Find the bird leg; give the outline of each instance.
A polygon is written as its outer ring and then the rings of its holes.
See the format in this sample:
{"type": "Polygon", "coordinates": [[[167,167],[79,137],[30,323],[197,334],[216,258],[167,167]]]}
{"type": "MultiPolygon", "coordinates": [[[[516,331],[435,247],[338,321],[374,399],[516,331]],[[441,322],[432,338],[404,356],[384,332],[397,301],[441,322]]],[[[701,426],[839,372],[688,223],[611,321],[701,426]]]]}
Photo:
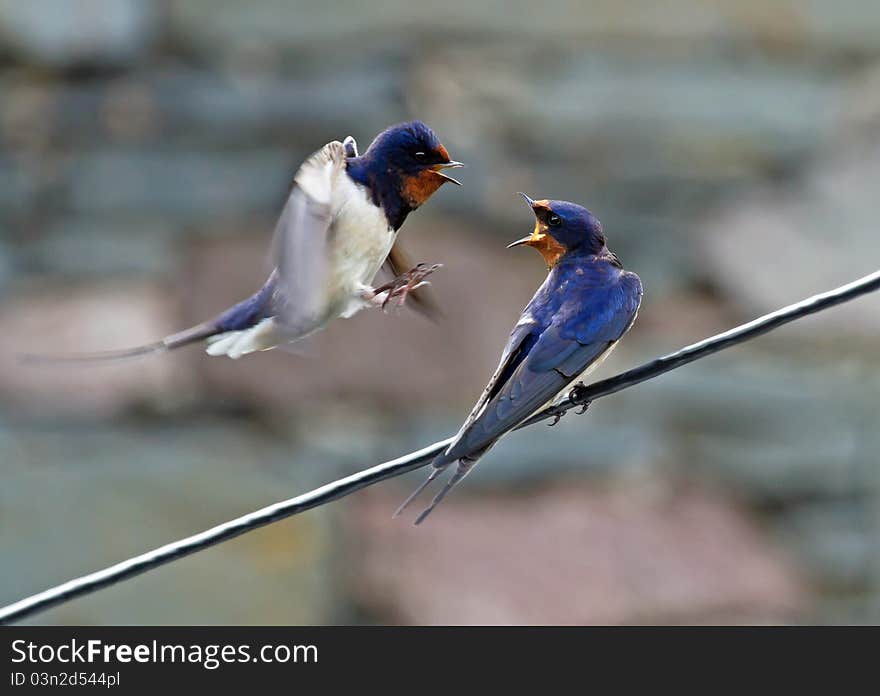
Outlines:
{"type": "Polygon", "coordinates": [[[443,266],[440,264],[430,264],[420,263],[412,269],[400,275],[388,282],[365,293],[365,299],[375,306],[379,306],[386,311],[389,305],[397,309],[403,306],[409,294],[420,287],[430,284],[425,278],[443,266]]]}
{"type": "Polygon", "coordinates": [[[591,400],[585,400],[584,392],[586,391],[586,387],[581,381],[572,388],[569,394],[569,400],[573,403],[581,406],[580,410],[576,412],[579,415],[585,414],[591,404],[591,400]]]}
{"type": "MultiPolygon", "coordinates": [[[[568,398],[571,403],[576,406],[580,406],[580,410],[575,412],[579,415],[585,414],[591,404],[591,401],[586,401],[583,395],[587,388],[581,381],[573,387],[569,393],[568,398]]],[[[553,421],[547,424],[549,428],[557,425],[562,418],[567,413],[567,409],[560,406],[555,406],[548,410],[548,415],[553,417],[553,421]]]]}
{"type": "Polygon", "coordinates": [[[553,421],[547,424],[549,428],[558,424],[564,415],[566,415],[566,410],[558,406],[553,406],[548,415],[553,416],[553,421]]]}

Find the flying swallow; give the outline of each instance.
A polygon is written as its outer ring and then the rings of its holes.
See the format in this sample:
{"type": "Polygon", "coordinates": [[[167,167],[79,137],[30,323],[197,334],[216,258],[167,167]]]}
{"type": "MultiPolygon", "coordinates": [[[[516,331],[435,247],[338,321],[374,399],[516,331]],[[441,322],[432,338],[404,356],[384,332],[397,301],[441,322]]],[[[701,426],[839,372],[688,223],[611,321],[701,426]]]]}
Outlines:
{"type": "Polygon", "coordinates": [[[238,358],[251,352],[266,350],[304,338],[338,317],[346,318],[369,306],[401,306],[408,296],[429,311],[432,303],[417,291],[438,265],[420,264],[412,268],[397,243],[398,232],[409,214],[421,206],[445,183],[461,184],[443,170],[464,166],[453,160],[433,131],[420,120],[394,125],[378,135],[361,156],[353,137],[331,142],[308,158],[298,170],[275,230],[273,249],[274,268],[261,290],[211,320],[149,344],[131,349],[55,357],[25,356],[36,360],[97,360],[129,357],[178,348],[195,342],[206,342],[208,355],[238,358]],[[391,282],[373,288],[374,278],[383,266],[396,276],[391,282]]]}
{"type": "Polygon", "coordinates": [[[449,480],[415,521],[418,525],[472,469],[478,460],[503,436],[531,416],[563,396],[571,384],[584,378],[606,358],[634,322],[642,298],[642,286],[638,275],[624,270],[617,256],[608,250],[600,221],[586,208],[569,202],[553,200],[534,200],[520,193],[532,209],[537,222],[531,235],[512,243],[509,247],[528,245],[541,252],[549,270],[548,275],[522,313],[503,351],[499,365],[467,419],[449,447],[433,461],[430,476],[398,509],[396,517],[432,482],[452,464],[457,464],[449,480]]]}

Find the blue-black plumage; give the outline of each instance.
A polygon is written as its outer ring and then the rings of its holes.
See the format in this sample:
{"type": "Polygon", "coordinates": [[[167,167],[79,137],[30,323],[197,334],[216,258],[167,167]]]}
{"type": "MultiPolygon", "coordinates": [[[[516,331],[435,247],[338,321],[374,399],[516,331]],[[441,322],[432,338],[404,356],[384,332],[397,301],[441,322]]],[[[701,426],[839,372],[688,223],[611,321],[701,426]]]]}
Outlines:
{"type": "Polygon", "coordinates": [[[534,212],[536,221],[533,233],[509,246],[527,245],[537,249],[543,256],[549,268],[548,276],[523,311],[506,344],[498,367],[466,421],[449,447],[433,461],[430,477],[401,505],[398,514],[444,471],[454,463],[456,468],[449,480],[432,502],[415,520],[418,525],[501,437],[565,392],[568,387],[599,365],[633,324],[641,301],[642,287],[639,276],[623,269],[619,260],[607,247],[601,223],[589,210],[573,203],[553,200],[535,201],[522,194],[534,212]]]}

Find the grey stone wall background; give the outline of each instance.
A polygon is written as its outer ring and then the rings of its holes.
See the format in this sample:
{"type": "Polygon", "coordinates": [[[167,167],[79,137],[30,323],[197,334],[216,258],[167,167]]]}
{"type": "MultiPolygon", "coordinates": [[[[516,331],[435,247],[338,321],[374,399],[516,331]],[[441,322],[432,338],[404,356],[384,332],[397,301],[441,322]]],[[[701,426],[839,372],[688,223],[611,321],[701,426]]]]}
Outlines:
{"type": "MultiPolygon", "coordinates": [[[[493,367],[510,326],[544,273],[538,258],[503,245],[529,231],[529,215],[513,192],[582,201],[603,220],[612,246],[648,288],[638,325],[602,371],[605,375],[878,268],[877,188],[880,177],[880,6],[870,0],[544,3],[384,3],[172,0],[0,0],[0,549],[0,602],[5,603],[445,436],[456,428],[493,367]],[[212,315],[260,285],[269,236],[289,179],[302,159],[327,140],[353,134],[364,145],[385,125],[414,116],[433,125],[455,158],[468,162],[463,189],[443,190],[408,222],[404,235],[415,257],[446,264],[434,283],[448,316],[436,326],[411,315],[362,314],[325,332],[301,356],[278,351],[237,361],[208,359],[197,350],[99,368],[39,369],[18,366],[14,354],[122,347],[148,341],[212,315]]],[[[866,298],[595,404],[588,415],[509,437],[422,530],[388,518],[411,482],[389,483],[39,616],[38,623],[633,622],[877,622],[880,618],[880,438],[877,428],[879,299],[866,298]]]]}

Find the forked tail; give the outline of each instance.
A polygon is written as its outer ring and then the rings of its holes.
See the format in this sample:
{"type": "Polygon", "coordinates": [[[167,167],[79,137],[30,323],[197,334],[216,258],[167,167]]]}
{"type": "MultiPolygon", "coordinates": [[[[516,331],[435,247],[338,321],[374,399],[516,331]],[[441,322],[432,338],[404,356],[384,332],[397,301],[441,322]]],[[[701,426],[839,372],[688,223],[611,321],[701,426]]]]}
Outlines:
{"type": "Polygon", "coordinates": [[[170,335],[159,341],[127,349],[54,355],[26,354],[19,355],[20,362],[28,364],[95,363],[135,358],[156,353],[169,351],[204,340],[223,331],[214,323],[203,323],[177,333],[170,335]]]}
{"type": "Polygon", "coordinates": [[[431,483],[454,463],[456,464],[456,469],[443,487],[434,497],[428,507],[423,510],[415,519],[414,524],[420,525],[453,488],[465,478],[482,455],[488,448],[477,453],[457,457],[450,455],[449,449],[440,455],[431,463],[432,470],[427,478],[401,505],[394,514],[394,518],[400,516],[404,511],[431,483]]]}

